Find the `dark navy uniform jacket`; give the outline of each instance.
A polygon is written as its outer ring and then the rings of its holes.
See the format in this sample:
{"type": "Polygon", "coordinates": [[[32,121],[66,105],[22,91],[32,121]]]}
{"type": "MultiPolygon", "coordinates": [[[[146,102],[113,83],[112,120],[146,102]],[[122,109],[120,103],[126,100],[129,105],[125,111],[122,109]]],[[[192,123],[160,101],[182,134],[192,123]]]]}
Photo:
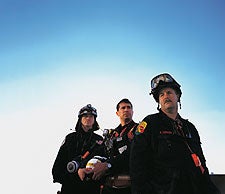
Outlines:
{"type": "MultiPolygon", "coordinates": [[[[72,161],[76,156],[82,155],[98,140],[102,140],[103,138],[99,135],[98,135],[93,132],[88,132],[86,133],[82,130],[78,132],[73,132],[67,135],[65,139],[65,141],[61,146],[58,153],[53,166],[52,171],[53,178],[53,182],[57,182],[62,184],[61,193],[62,194],[72,194],[76,193],[77,194],[81,193],[82,194],[86,193],[99,194],[100,190],[100,186],[98,182],[92,181],[81,181],[77,173],[78,172],[70,173],[67,170],[67,166],[68,162],[72,161]]],[[[93,154],[89,154],[91,155],[87,158],[87,160],[93,157],[93,154]]],[[[85,162],[83,165],[86,164],[85,162]]],[[[81,166],[84,167],[86,166],[81,166]]]]}
{"type": "Polygon", "coordinates": [[[127,124],[123,126],[119,125],[114,131],[114,135],[115,137],[113,141],[113,147],[108,156],[109,157],[108,162],[112,164],[112,169],[111,167],[110,171],[113,175],[120,174],[129,174],[129,164],[130,150],[131,142],[134,136],[134,134],[137,124],[133,120],[127,124]]]}
{"type": "Polygon", "coordinates": [[[202,149],[199,135],[194,125],[188,121],[182,118],[178,114],[178,117],[182,124],[183,136],[177,130],[175,121],[167,116],[160,109],[160,112],[155,114],[150,115],[144,118],[137,128],[135,137],[134,138],[131,149],[130,164],[130,171],[132,182],[132,194],[214,194],[219,192],[213,183],[211,182],[202,149]],[[195,153],[199,158],[201,163],[201,167],[196,167],[191,155],[191,152],[195,153]],[[204,172],[200,171],[204,168],[204,172]]]}

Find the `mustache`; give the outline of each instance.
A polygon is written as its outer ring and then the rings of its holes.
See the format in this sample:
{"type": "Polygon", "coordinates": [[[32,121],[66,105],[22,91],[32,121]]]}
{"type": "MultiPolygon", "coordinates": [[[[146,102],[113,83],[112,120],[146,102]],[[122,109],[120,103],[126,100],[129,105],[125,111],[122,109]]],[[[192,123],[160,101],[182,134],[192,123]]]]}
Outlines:
{"type": "Polygon", "coordinates": [[[165,99],[164,104],[168,102],[173,102],[169,99],[165,99]]]}

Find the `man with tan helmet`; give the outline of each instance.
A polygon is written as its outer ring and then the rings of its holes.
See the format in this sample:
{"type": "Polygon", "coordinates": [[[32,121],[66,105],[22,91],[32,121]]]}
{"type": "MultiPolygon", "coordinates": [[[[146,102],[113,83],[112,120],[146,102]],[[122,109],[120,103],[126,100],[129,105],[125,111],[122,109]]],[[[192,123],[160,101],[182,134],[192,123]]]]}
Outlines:
{"type": "Polygon", "coordinates": [[[202,151],[200,139],[198,132],[193,124],[187,120],[183,119],[178,112],[178,106],[182,94],[180,86],[172,76],[166,73],[158,75],[151,80],[151,93],[158,104],[159,113],[149,115],[144,118],[137,128],[135,137],[132,144],[130,162],[130,171],[132,183],[132,194],[216,194],[220,193],[210,179],[208,170],[206,165],[206,161],[202,151]]]}

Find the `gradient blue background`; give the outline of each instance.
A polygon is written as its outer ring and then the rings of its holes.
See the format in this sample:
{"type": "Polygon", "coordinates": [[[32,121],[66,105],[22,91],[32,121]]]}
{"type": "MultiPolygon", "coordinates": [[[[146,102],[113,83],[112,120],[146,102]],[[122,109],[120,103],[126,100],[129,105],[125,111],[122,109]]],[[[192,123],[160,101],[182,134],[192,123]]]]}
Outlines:
{"type": "Polygon", "coordinates": [[[56,193],[61,185],[52,183],[51,170],[55,158],[61,143],[65,137],[75,125],[79,109],[90,102],[98,111],[98,121],[102,129],[116,127],[119,121],[115,113],[115,107],[118,101],[125,97],[130,99],[134,106],[134,120],[139,123],[146,115],[156,112],[157,105],[149,94],[151,78],[159,73],[168,72],[180,83],[183,94],[181,100],[182,108],[180,114],[195,124],[201,137],[202,145],[210,172],[217,174],[225,172],[224,144],[225,128],[225,96],[224,75],[225,53],[225,2],[221,0],[161,0],[157,1],[151,0],[70,0],[40,0],[36,1],[20,0],[1,0],[0,5],[0,86],[1,94],[0,99],[1,155],[0,176],[4,183],[1,187],[2,193],[56,193]]]}

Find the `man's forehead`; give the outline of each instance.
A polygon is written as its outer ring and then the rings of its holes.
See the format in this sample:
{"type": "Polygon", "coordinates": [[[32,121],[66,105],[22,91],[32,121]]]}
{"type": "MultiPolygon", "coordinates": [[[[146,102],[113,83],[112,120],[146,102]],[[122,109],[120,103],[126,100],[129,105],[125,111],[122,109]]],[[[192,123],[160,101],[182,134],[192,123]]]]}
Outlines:
{"type": "Polygon", "coordinates": [[[158,92],[161,93],[167,91],[172,91],[170,90],[175,91],[173,88],[169,87],[165,87],[163,88],[158,92]]]}
{"type": "Polygon", "coordinates": [[[82,118],[83,117],[92,116],[94,117],[94,115],[93,114],[88,112],[88,113],[83,114],[82,118]]]}
{"type": "Polygon", "coordinates": [[[131,107],[131,104],[122,102],[121,104],[120,102],[119,108],[131,107]]]}

